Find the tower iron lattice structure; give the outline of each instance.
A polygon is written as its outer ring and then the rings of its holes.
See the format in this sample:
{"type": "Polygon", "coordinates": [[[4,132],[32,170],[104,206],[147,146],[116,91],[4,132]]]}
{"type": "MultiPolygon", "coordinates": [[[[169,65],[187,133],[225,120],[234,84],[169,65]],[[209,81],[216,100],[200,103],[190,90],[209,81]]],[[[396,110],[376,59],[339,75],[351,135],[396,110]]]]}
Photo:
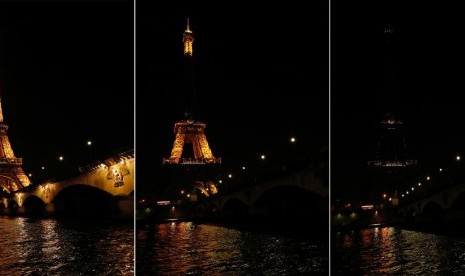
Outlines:
{"type": "Polygon", "coordinates": [[[204,131],[206,124],[204,123],[187,120],[185,121],[177,122],[174,127],[175,139],[170,157],[162,159],[164,164],[221,164],[221,158],[214,157],[206,138],[204,131]],[[183,157],[183,150],[186,145],[191,145],[193,149],[193,156],[189,157],[183,157]]]}
{"type": "Polygon", "coordinates": [[[376,146],[375,155],[373,160],[368,161],[368,166],[390,168],[412,166],[410,165],[415,165],[419,162],[412,158],[407,147],[404,131],[404,123],[396,118],[393,114],[389,113],[379,122],[378,134],[379,133],[378,141],[376,146]]]}
{"type": "MultiPolygon", "coordinates": [[[[163,158],[163,164],[176,167],[187,168],[184,171],[184,176],[188,175],[194,179],[184,181],[192,181],[194,190],[196,189],[206,196],[217,193],[218,189],[212,181],[208,181],[198,180],[205,177],[207,168],[211,166],[204,166],[206,165],[221,164],[221,159],[214,156],[206,137],[205,133],[206,123],[194,119],[194,117],[197,106],[197,102],[194,73],[193,59],[194,47],[193,49],[194,35],[190,27],[188,18],[187,23],[182,39],[183,43],[183,51],[187,72],[185,72],[186,82],[185,93],[187,101],[186,109],[184,115],[184,119],[179,121],[174,124],[174,131],[175,137],[169,158],[163,158]],[[203,165],[203,172],[198,171],[194,173],[193,168],[201,168],[195,165],[203,165]]],[[[191,200],[196,200],[196,195],[191,195],[191,200]]]]}
{"type": "MultiPolygon", "coordinates": [[[[175,136],[175,140],[172,148],[170,157],[162,159],[164,164],[182,164],[186,165],[197,164],[221,164],[221,158],[215,158],[210,148],[204,131],[206,124],[202,122],[195,121],[193,112],[196,98],[193,77],[191,77],[191,82],[192,90],[191,101],[188,103],[185,114],[185,120],[180,121],[175,123],[174,130],[175,136]],[[186,157],[183,155],[186,146],[192,146],[193,151],[193,156],[186,157]]],[[[189,24],[189,19],[187,19],[187,25],[183,35],[184,55],[187,63],[192,64],[194,35],[189,24]]],[[[193,75],[193,67],[190,65],[191,76],[193,75]]]]}
{"type": "Polygon", "coordinates": [[[369,170],[371,185],[369,197],[371,200],[376,199],[380,200],[380,195],[388,193],[392,205],[398,205],[398,195],[397,190],[401,189],[411,181],[418,167],[418,161],[413,157],[407,144],[405,123],[399,117],[397,88],[395,84],[394,63],[394,51],[393,44],[395,32],[391,25],[387,25],[384,30],[386,45],[386,56],[384,93],[382,94],[384,115],[378,122],[376,130],[377,138],[374,150],[371,157],[367,163],[369,170]]]}
{"type": "Polygon", "coordinates": [[[22,158],[16,157],[14,153],[7,134],[8,126],[4,122],[2,107],[1,96],[0,99],[0,186],[3,192],[11,193],[18,190],[30,185],[30,180],[23,170],[22,167],[22,158]]]}
{"type": "Polygon", "coordinates": [[[387,111],[384,116],[379,122],[377,131],[378,135],[378,139],[374,155],[368,163],[369,166],[373,167],[396,168],[412,166],[417,164],[417,160],[412,157],[407,146],[405,134],[405,127],[404,122],[400,120],[396,114],[397,102],[397,95],[395,82],[394,65],[393,43],[395,31],[391,25],[386,25],[384,31],[387,49],[386,50],[386,80],[384,90],[384,107],[387,111]]]}

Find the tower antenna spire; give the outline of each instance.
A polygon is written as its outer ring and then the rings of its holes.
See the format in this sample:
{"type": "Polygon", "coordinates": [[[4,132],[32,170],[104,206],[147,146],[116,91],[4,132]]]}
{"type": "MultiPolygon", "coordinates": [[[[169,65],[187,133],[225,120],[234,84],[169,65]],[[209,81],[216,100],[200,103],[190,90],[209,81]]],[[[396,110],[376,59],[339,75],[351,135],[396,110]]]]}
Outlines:
{"type": "Polygon", "coordinates": [[[192,31],[190,27],[190,21],[188,17],[186,23],[186,28],[183,34],[183,39],[185,63],[185,69],[187,100],[187,105],[186,109],[185,116],[187,120],[193,120],[195,111],[197,107],[197,99],[195,83],[195,77],[193,57],[193,48],[194,36],[192,31]]]}
{"type": "Polygon", "coordinates": [[[192,30],[190,29],[190,25],[189,18],[187,18],[187,23],[186,28],[183,35],[184,53],[185,56],[192,57],[193,55],[193,48],[194,36],[192,30]]]}

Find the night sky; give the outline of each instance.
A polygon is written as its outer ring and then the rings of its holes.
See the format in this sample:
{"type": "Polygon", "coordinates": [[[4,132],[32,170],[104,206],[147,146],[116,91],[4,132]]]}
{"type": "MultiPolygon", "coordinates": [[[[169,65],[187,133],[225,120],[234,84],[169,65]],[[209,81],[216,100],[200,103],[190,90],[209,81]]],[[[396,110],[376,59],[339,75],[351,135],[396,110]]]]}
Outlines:
{"type": "Polygon", "coordinates": [[[26,173],[33,173],[32,182],[59,176],[64,173],[76,172],[78,166],[134,148],[134,5],[132,1],[30,1],[1,1],[0,6],[0,80],[2,103],[5,123],[9,126],[8,135],[16,156],[23,158],[23,167],[26,173]],[[58,162],[58,155],[64,155],[64,161],[58,162]],[[93,142],[91,148],[86,144],[89,139],[93,142]],[[40,170],[45,165],[45,171],[40,170]]]}
{"type": "MultiPolygon", "coordinates": [[[[186,17],[190,17],[195,38],[194,51],[196,82],[200,106],[196,117],[207,124],[206,135],[215,156],[223,158],[225,171],[233,171],[244,165],[253,165],[263,151],[277,160],[288,148],[291,135],[297,138],[298,151],[312,152],[328,146],[328,6],[324,2],[310,7],[289,4],[267,5],[265,10],[252,8],[238,2],[226,2],[223,8],[212,6],[213,12],[202,15],[181,2],[173,9],[150,1],[137,1],[136,125],[137,177],[138,193],[157,197],[162,158],[169,156],[174,138],[173,123],[183,118],[187,96],[180,83],[183,79],[182,34],[185,28],[186,17]]],[[[78,165],[133,147],[134,135],[134,74],[133,1],[31,1],[9,2],[1,1],[0,6],[0,86],[5,123],[10,126],[8,134],[16,155],[23,158],[25,171],[41,178],[76,169],[78,165]],[[65,156],[65,162],[58,162],[58,155],[65,156]],[[85,146],[88,139],[93,141],[93,147],[85,146]],[[45,172],[40,171],[41,166],[47,167],[45,172]]],[[[445,164],[465,151],[462,123],[465,111],[461,93],[464,58],[463,25],[459,22],[455,7],[411,4],[373,3],[332,3],[331,21],[331,197],[352,198],[361,194],[364,167],[376,143],[375,126],[386,112],[386,100],[394,98],[398,117],[405,123],[407,143],[413,155],[425,170],[445,164]],[[387,23],[395,28],[395,57],[396,95],[385,93],[385,61],[384,28],[387,23]]]]}
{"type": "Polygon", "coordinates": [[[367,3],[333,3],[331,14],[331,117],[331,187],[332,199],[363,200],[361,186],[365,166],[377,138],[373,131],[376,124],[386,112],[386,101],[394,96],[398,118],[405,122],[407,144],[414,158],[418,159],[420,167],[425,172],[449,165],[453,162],[456,155],[465,153],[463,123],[465,112],[462,93],[463,87],[463,66],[464,60],[463,23],[459,23],[453,6],[387,2],[367,3]],[[385,60],[384,27],[387,23],[393,25],[395,30],[395,62],[396,94],[384,94],[385,76],[385,60]]]}
{"type": "Polygon", "coordinates": [[[137,21],[136,50],[137,54],[136,139],[137,165],[137,195],[158,198],[162,193],[160,175],[162,159],[169,157],[175,136],[173,132],[174,123],[183,119],[187,96],[180,83],[184,77],[182,36],[189,16],[195,39],[194,44],[195,71],[199,108],[196,118],[206,123],[205,133],[214,155],[223,159],[223,171],[235,173],[243,166],[254,166],[260,161],[259,156],[263,152],[272,160],[279,160],[282,154],[291,150],[306,152],[317,152],[328,146],[329,77],[328,16],[328,3],[312,4],[308,7],[267,4],[267,10],[255,10],[245,5],[226,3],[224,8],[209,7],[217,11],[201,15],[179,3],[176,8],[168,9],[146,1],[137,3],[137,21]],[[293,135],[297,140],[296,145],[290,145],[289,140],[293,135]]]}

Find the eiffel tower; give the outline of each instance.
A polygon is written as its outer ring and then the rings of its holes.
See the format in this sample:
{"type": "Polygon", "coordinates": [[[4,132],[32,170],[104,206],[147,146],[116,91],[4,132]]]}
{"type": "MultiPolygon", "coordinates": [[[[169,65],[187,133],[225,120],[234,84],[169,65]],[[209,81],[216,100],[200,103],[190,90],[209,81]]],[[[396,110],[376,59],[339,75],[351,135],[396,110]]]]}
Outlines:
{"type": "Polygon", "coordinates": [[[7,134],[8,126],[4,122],[3,118],[3,114],[1,104],[1,96],[0,98],[0,186],[4,192],[10,193],[30,185],[30,180],[24,172],[22,168],[22,159],[15,156],[8,137],[7,134]]]}
{"type": "Polygon", "coordinates": [[[372,186],[370,198],[377,198],[381,193],[388,192],[392,197],[392,204],[396,205],[398,201],[397,194],[395,191],[408,183],[416,168],[418,161],[412,157],[407,146],[407,141],[405,135],[405,123],[396,117],[397,109],[397,95],[394,75],[393,54],[393,48],[394,30],[391,26],[387,25],[384,30],[384,34],[386,39],[387,52],[386,61],[386,82],[384,88],[384,97],[383,101],[386,112],[382,119],[379,121],[377,129],[378,139],[375,147],[374,156],[367,162],[370,170],[372,186]]]}
{"type": "Polygon", "coordinates": [[[198,178],[205,178],[208,174],[208,169],[205,165],[221,164],[221,159],[214,156],[208,142],[204,130],[207,124],[194,119],[194,115],[197,105],[197,101],[194,78],[193,57],[193,48],[194,36],[189,24],[189,19],[187,19],[187,25],[183,35],[184,54],[186,67],[186,86],[187,106],[184,115],[185,119],[175,123],[174,128],[175,139],[172,148],[170,158],[163,158],[163,165],[180,166],[184,169],[181,173],[178,169],[176,175],[183,174],[187,178],[183,181],[191,181],[196,184],[191,186],[198,189],[205,195],[209,195],[208,191],[216,194],[217,188],[211,180],[204,184],[198,178]],[[192,169],[197,165],[203,165],[202,168],[192,169]],[[206,189],[211,186],[214,189],[206,189]]]}

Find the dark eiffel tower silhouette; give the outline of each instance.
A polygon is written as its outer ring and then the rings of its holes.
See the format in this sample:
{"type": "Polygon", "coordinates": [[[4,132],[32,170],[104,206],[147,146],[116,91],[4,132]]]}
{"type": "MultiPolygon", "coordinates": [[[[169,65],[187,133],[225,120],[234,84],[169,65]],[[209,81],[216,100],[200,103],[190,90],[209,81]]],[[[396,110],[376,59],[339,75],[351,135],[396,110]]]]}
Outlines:
{"type": "Polygon", "coordinates": [[[399,112],[398,107],[398,97],[395,81],[394,43],[395,35],[395,30],[391,25],[387,25],[384,30],[384,34],[386,43],[386,62],[385,66],[386,74],[386,78],[384,86],[383,101],[384,115],[377,125],[376,132],[378,136],[373,155],[368,162],[368,166],[370,170],[370,176],[372,189],[369,195],[369,199],[379,199],[384,192],[388,194],[387,198],[392,198],[391,203],[397,206],[398,200],[396,191],[402,187],[408,182],[416,167],[418,161],[413,158],[407,145],[405,129],[405,124],[397,116],[399,112]]]}
{"type": "Polygon", "coordinates": [[[184,115],[184,119],[175,123],[174,128],[175,139],[173,145],[169,158],[163,158],[163,164],[171,170],[171,181],[176,183],[169,188],[173,190],[185,188],[192,191],[190,199],[195,201],[198,193],[208,196],[217,192],[216,184],[209,178],[216,167],[214,165],[221,164],[221,158],[215,157],[208,143],[204,130],[206,127],[206,123],[195,120],[198,104],[195,83],[193,58],[194,54],[193,41],[194,43],[194,35],[189,23],[189,19],[187,19],[187,24],[183,36],[185,72],[184,89],[187,104],[184,115]]]}

